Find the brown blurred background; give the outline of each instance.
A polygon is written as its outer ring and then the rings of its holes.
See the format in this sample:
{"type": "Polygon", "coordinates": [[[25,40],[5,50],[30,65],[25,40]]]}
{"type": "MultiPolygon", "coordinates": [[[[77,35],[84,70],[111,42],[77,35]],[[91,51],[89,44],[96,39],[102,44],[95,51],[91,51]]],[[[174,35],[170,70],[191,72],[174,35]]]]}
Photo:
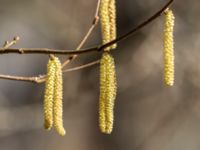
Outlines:
{"type": "MultiPolygon", "coordinates": [[[[175,64],[176,68],[175,81],[175,86],[171,88],[166,87],[163,83],[163,18],[162,16],[130,38],[118,44],[118,48],[113,52],[116,62],[118,86],[118,91],[115,108],[115,121],[113,133],[110,135],[105,135],[101,134],[98,128],[98,106],[99,84],[99,70],[98,65],[79,71],[64,74],[64,122],[66,130],[66,137],[60,137],[55,131],[47,132],[43,129],[43,114],[42,109],[44,84],[37,84],[22,82],[4,80],[0,80],[0,150],[200,150],[200,68],[198,60],[200,60],[199,50],[200,46],[200,22],[199,18],[200,8],[200,4],[199,0],[194,0],[190,1],[184,0],[180,1],[176,0],[172,7],[176,16],[175,37],[175,64]]],[[[81,40],[91,24],[95,10],[97,0],[0,0],[0,39],[2,46],[5,40],[11,40],[16,34],[22,38],[15,47],[42,47],[62,49],[74,49],[81,40]]],[[[117,0],[118,24],[118,35],[123,34],[136,25],[147,18],[163,6],[166,1],[150,0],[117,0]]],[[[0,56],[0,73],[5,74],[30,76],[46,73],[47,55],[28,55],[8,54],[0,56]]],[[[89,54],[81,56],[67,67],[72,67],[98,59],[101,54],[89,54]]],[[[101,42],[99,25],[85,46],[86,47],[97,45],[101,42]]],[[[67,56],[60,56],[63,61],[67,56]]]]}

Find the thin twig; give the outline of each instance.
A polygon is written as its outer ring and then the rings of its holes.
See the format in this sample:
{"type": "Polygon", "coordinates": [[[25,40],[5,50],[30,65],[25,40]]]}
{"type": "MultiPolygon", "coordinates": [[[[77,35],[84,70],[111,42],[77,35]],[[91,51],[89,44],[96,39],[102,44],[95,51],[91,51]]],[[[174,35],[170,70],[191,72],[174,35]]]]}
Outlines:
{"type": "MultiPolygon", "coordinates": [[[[45,81],[46,77],[46,75],[41,75],[33,77],[28,77],[16,76],[4,75],[0,75],[0,79],[15,80],[20,81],[24,81],[36,83],[43,83],[45,81]]],[[[84,45],[91,34],[98,23],[99,21],[99,17],[98,15],[100,3],[101,0],[98,0],[95,12],[93,21],[91,26],[82,40],[78,46],[76,50],[80,50],[80,48],[84,45]]],[[[99,62],[98,60],[84,65],[72,68],[66,69],[62,72],[68,72],[77,70],[92,66],[93,65],[97,64],[99,62]]],[[[15,42],[19,40],[19,37],[14,37],[13,41],[10,42],[6,41],[3,48],[7,49],[11,46],[17,43],[15,42]]],[[[72,55],[62,64],[62,68],[64,68],[67,64],[78,56],[79,55],[72,55]]],[[[21,51],[23,51],[22,49],[21,51]]]]}
{"type": "Polygon", "coordinates": [[[75,71],[86,68],[90,67],[99,63],[100,63],[100,60],[96,60],[96,61],[91,62],[77,67],[71,68],[64,70],[63,69],[63,73],[75,71]]]}
{"type": "Polygon", "coordinates": [[[29,77],[15,76],[11,75],[13,76],[9,75],[0,75],[0,79],[12,80],[19,81],[23,81],[36,83],[40,83],[40,76],[36,77],[29,77]]]}
{"type": "Polygon", "coordinates": [[[15,36],[11,42],[7,41],[6,40],[3,46],[4,49],[6,49],[12,46],[17,43],[17,41],[21,40],[20,39],[17,35],[16,38],[15,36]]]}
{"type": "MultiPolygon", "coordinates": [[[[40,75],[36,77],[26,77],[18,76],[4,75],[0,75],[0,79],[14,80],[19,81],[23,81],[37,83],[43,83],[45,81],[46,75],[40,75]]],[[[91,62],[80,66],[67,69],[63,70],[63,73],[76,71],[79,70],[87,68],[97,64],[101,61],[100,60],[96,60],[96,61],[91,62]]]]}
{"type": "Polygon", "coordinates": [[[108,47],[114,44],[126,39],[132,35],[139,30],[147,25],[160,16],[163,12],[173,1],[174,0],[170,0],[166,5],[155,14],[145,21],[138,25],[138,26],[131,30],[127,33],[110,42],[106,44],[90,48],[84,49],[78,51],[74,50],[57,50],[45,48],[25,48],[13,49],[9,49],[1,48],[0,50],[0,54],[11,53],[28,54],[35,54],[33,53],[42,54],[58,54],[75,55],[88,53],[101,51],[107,47],[108,47]]]}
{"type": "MultiPolygon", "coordinates": [[[[97,4],[94,17],[92,24],[88,31],[80,43],[76,49],[76,51],[80,50],[83,45],[84,45],[91,34],[93,32],[99,21],[99,17],[98,14],[100,5],[100,1],[102,0],[98,0],[97,3],[97,4]]],[[[71,61],[75,59],[78,55],[74,55],[70,56],[62,65],[62,69],[63,68],[71,61]]]]}

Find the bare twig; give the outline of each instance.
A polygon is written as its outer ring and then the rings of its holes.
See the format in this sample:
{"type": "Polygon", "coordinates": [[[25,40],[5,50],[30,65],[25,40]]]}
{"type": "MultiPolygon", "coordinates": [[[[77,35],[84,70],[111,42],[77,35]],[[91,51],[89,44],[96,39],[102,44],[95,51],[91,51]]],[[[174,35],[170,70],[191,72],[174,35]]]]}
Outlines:
{"type": "MultiPolygon", "coordinates": [[[[19,81],[23,81],[37,83],[43,83],[45,81],[46,75],[40,75],[36,77],[26,77],[18,76],[4,75],[0,75],[0,79],[14,80],[19,81]]],[[[87,68],[97,64],[101,61],[100,60],[96,60],[96,61],[91,62],[80,66],[67,69],[63,70],[63,73],[75,71],[87,68]]]]}
{"type": "MultiPolygon", "coordinates": [[[[51,54],[62,54],[75,55],[92,52],[96,51],[100,51],[107,47],[108,47],[113,44],[121,41],[129,37],[134,34],[134,33],[147,25],[160,16],[163,12],[173,1],[174,0],[170,0],[168,3],[152,16],[127,33],[108,43],[104,45],[99,46],[87,49],[83,49],[78,51],[74,50],[56,50],[44,48],[26,49],[27,48],[13,49],[9,49],[1,48],[0,50],[0,54],[7,53],[32,53],[51,54]]],[[[4,75],[0,75],[0,79],[16,80],[21,81],[25,81],[37,83],[41,83],[45,81],[45,76],[47,75],[41,75],[37,77],[30,77],[14,76],[4,75]]],[[[68,71],[66,70],[63,71],[67,72],[77,70],[89,67],[96,64],[97,62],[96,63],[92,62],[94,63],[85,64],[85,65],[69,69],[68,71]]],[[[85,42],[86,41],[83,41],[83,45],[85,42]]],[[[87,35],[86,38],[87,40],[87,35]]]]}
{"type": "Polygon", "coordinates": [[[19,81],[23,81],[36,83],[40,83],[41,77],[40,76],[36,77],[29,77],[15,76],[11,75],[13,76],[9,75],[0,75],[0,79],[12,80],[19,81]]]}
{"type": "MultiPolygon", "coordinates": [[[[76,49],[77,51],[81,49],[81,48],[86,42],[89,37],[94,30],[99,21],[99,17],[98,14],[100,5],[100,1],[102,0],[98,0],[97,3],[96,9],[93,21],[91,26],[86,34],[76,49]]],[[[63,68],[71,61],[75,59],[78,55],[74,55],[70,56],[62,65],[62,69],[63,68]]]]}
{"type": "Polygon", "coordinates": [[[131,30],[127,33],[110,42],[106,44],[90,48],[84,49],[78,51],[74,50],[57,50],[45,48],[29,48],[9,49],[1,48],[0,50],[0,54],[11,53],[28,54],[35,54],[33,53],[42,54],[57,54],[74,55],[83,54],[92,52],[96,52],[101,51],[107,47],[108,47],[114,44],[115,43],[117,43],[126,39],[132,35],[139,30],[147,25],[160,16],[163,12],[173,1],[174,0],[170,0],[169,2],[156,13],[145,21],[138,25],[138,26],[131,30]]]}
{"type": "Polygon", "coordinates": [[[92,62],[76,67],[63,70],[63,73],[75,71],[86,68],[90,67],[99,63],[100,63],[100,60],[97,60],[92,62]]]}
{"type": "Polygon", "coordinates": [[[11,42],[7,41],[6,40],[3,46],[4,49],[6,49],[17,43],[17,41],[21,40],[20,39],[17,35],[16,38],[15,36],[11,42]]]}
{"type": "Polygon", "coordinates": [[[95,48],[91,48],[80,50],[81,51],[69,50],[58,50],[46,48],[0,48],[0,54],[12,53],[27,54],[64,54],[69,55],[80,54],[87,53],[91,52],[98,51],[98,47],[93,47],[95,48]]]}

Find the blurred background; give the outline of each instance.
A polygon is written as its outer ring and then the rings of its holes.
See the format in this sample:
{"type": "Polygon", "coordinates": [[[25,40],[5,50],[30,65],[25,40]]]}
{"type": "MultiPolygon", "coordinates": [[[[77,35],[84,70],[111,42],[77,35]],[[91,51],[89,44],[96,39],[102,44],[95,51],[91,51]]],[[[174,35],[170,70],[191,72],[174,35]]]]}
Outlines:
{"type": "MultiPolygon", "coordinates": [[[[200,22],[199,18],[200,8],[200,4],[199,0],[188,1],[186,0],[178,1],[176,0],[172,6],[176,17],[175,34],[175,84],[172,88],[166,87],[163,83],[163,16],[160,17],[130,38],[118,44],[118,48],[113,53],[116,63],[118,87],[118,91],[115,108],[115,121],[113,133],[110,135],[105,135],[100,132],[98,126],[99,66],[97,65],[86,69],[64,74],[64,125],[66,129],[66,137],[61,137],[53,130],[48,132],[43,129],[43,102],[44,84],[38,84],[23,82],[4,80],[0,80],[0,144],[1,150],[96,150],[200,150],[200,67],[198,61],[200,58],[199,52],[200,42],[200,22]]],[[[97,1],[96,0],[0,0],[0,43],[3,45],[6,40],[11,40],[14,36],[18,35],[21,39],[15,47],[42,47],[60,49],[75,49],[92,23],[97,1]]],[[[149,17],[163,6],[168,1],[148,0],[117,0],[117,11],[118,35],[121,35],[149,17]]],[[[8,54],[4,55],[0,55],[0,73],[12,75],[32,76],[46,73],[46,65],[49,58],[45,55],[29,55],[8,54]]],[[[77,66],[100,58],[100,53],[80,55],[80,57],[66,67],[77,66]]],[[[90,47],[101,43],[100,30],[99,24],[84,47],[90,47]]],[[[63,62],[68,56],[60,56],[63,62]]]]}

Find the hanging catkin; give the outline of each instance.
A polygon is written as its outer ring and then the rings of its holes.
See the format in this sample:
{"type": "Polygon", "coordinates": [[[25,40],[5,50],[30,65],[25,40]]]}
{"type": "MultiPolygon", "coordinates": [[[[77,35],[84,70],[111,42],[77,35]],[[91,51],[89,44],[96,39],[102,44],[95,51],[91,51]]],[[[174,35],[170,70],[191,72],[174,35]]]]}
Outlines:
{"type": "MultiPolygon", "coordinates": [[[[115,39],[116,39],[116,11],[115,0],[101,0],[100,7],[100,16],[101,24],[102,36],[102,40],[103,44],[105,44],[115,39]]],[[[110,51],[108,50],[112,49],[116,48],[116,44],[114,44],[104,49],[106,51],[110,51]]]]}
{"type": "Polygon", "coordinates": [[[55,57],[54,62],[56,67],[55,80],[54,91],[55,89],[54,94],[54,99],[53,108],[54,114],[53,112],[54,116],[54,125],[56,130],[60,135],[64,136],[65,134],[65,130],[63,126],[63,88],[62,69],[60,61],[57,57],[55,57]]]}
{"type": "Polygon", "coordinates": [[[164,21],[164,80],[166,85],[171,86],[174,84],[174,45],[173,36],[174,20],[174,16],[172,10],[168,9],[166,9],[164,13],[165,18],[164,21]]]}
{"type": "Polygon", "coordinates": [[[55,74],[56,70],[54,61],[51,59],[50,58],[47,66],[47,77],[45,85],[44,103],[44,125],[45,129],[50,130],[52,128],[53,122],[53,106],[54,90],[55,78],[55,74]]]}
{"type": "MultiPolygon", "coordinates": [[[[115,0],[110,0],[109,2],[109,6],[108,10],[109,12],[110,26],[110,41],[112,41],[112,40],[116,39],[117,34],[116,29],[116,4],[115,0]]],[[[118,46],[117,45],[116,43],[112,45],[111,48],[114,49],[118,46]]]]}
{"type": "Polygon", "coordinates": [[[116,96],[116,80],[115,65],[113,57],[107,52],[104,52],[101,59],[100,64],[100,89],[99,108],[99,125],[101,132],[108,134],[110,134],[111,133],[113,128],[114,114],[114,103],[116,96]]]}
{"type": "MultiPolygon", "coordinates": [[[[109,0],[101,0],[100,5],[100,12],[101,26],[102,36],[102,40],[103,44],[105,44],[109,42],[110,40],[110,25],[109,14],[108,10],[109,4],[109,0]]],[[[108,47],[104,50],[110,50],[110,47],[108,47]]]]}

